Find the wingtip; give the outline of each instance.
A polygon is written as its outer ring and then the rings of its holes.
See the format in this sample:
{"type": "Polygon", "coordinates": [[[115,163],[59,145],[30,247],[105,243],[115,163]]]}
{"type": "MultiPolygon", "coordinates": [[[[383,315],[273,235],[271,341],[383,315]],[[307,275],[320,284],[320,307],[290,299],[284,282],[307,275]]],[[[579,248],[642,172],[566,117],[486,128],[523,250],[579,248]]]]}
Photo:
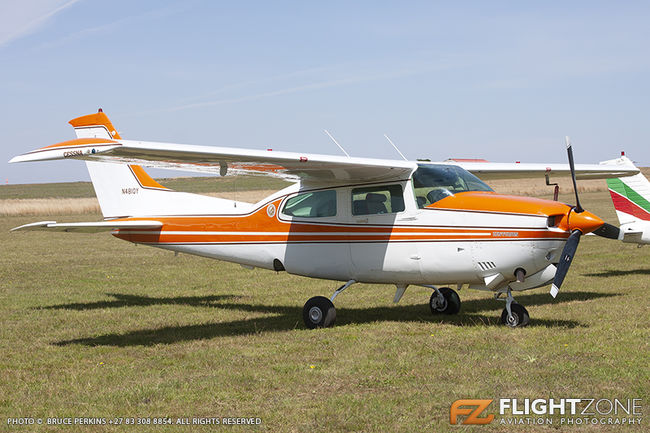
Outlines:
{"type": "Polygon", "coordinates": [[[21,226],[10,229],[10,232],[27,230],[47,227],[50,224],[56,224],[56,221],[39,221],[41,222],[30,223],[22,225],[21,226]]]}
{"type": "Polygon", "coordinates": [[[551,296],[554,298],[556,298],[556,297],[559,292],[559,288],[554,284],[552,284],[550,291],[551,296]]]}
{"type": "Polygon", "coordinates": [[[8,163],[13,163],[22,162],[22,155],[18,155],[9,160],[8,163]]]}

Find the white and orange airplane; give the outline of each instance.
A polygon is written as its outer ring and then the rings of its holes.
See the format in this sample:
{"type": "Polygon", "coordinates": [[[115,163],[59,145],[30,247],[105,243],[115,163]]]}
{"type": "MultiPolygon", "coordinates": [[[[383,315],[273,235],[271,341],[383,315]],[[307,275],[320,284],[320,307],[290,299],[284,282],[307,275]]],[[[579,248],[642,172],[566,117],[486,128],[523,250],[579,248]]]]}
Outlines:
{"type": "Polygon", "coordinates": [[[529,313],[513,299],[512,292],[536,288],[553,282],[552,295],[557,295],[577,248],[580,236],[589,232],[616,239],[620,231],[584,209],[579,205],[573,206],[554,201],[497,194],[480,179],[567,175],[589,178],[607,178],[635,175],[638,169],[623,162],[600,165],[574,165],[571,148],[568,143],[569,165],[421,162],[360,158],[123,140],[102,110],[70,121],[79,138],[48,146],[13,158],[10,162],[85,159],[104,218],[101,222],[58,223],[54,221],[37,222],[13,229],[82,232],[110,231],[117,238],[136,243],[238,263],[243,265],[344,282],[329,299],[321,296],[308,299],[303,310],[304,323],[310,328],[332,326],[337,315],[333,303],[336,296],[356,282],[396,285],[394,302],[398,302],[409,285],[425,286],[433,290],[429,303],[433,314],[458,314],[461,303],[457,292],[447,285],[490,291],[497,297],[505,294],[506,305],[501,317],[503,323],[512,327],[528,325],[529,313]],[[189,169],[218,173],[260,173],[293,179],[295,183],[255,204],[174,191],[158,184],[140,166],[189,169]]]}

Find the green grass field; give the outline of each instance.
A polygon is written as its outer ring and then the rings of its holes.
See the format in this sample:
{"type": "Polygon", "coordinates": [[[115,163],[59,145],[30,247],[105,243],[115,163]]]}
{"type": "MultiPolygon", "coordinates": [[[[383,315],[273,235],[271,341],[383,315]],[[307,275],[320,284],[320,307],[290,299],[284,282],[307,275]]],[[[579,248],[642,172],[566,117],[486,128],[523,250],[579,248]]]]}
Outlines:
{"type": "MultiPolygon", "coordinates": [[[[247,270],[236,265],[129,244],[105,234],[92,235],[32,232],[9,233],[8,229],[35,220],[26,216],[0,219],[0,426],[5,431],[34,431],[32,427],[7,427],[6,417],[261,417],[260,431],[380,431],[384,432],[447,431],[551,431],[555,427],[449,426],[450,403],[461,398],[642,398],[647,419],[650,377],[649,360],[648,289],[650,285],[650,250],[592,236],[584,238],[560,295],[555,301],[544,287],[516,296],[532,315],[528,328],[508,329],[498,321],[504,305],[483,292],[461,291],[462,307],[458,316],[432,316],[428,307],[429,289],[410,287],[399,304],[392,304],[394,286],[355,285],[336,298],[337,322],[334,328],[310,331],[302,323],[302,306],[311,295],[330,296],[337,283],[260,270],[247,270]]],[[[251,430],[247,427],[150,426],[44,427],[36,431],[174,431],[251,430]]],[[[584,207],[611,222],[617,222],[607,192],[582,194],[584,207]]],[[[637,427],[601,427],[569,427],[569,431],[642,431],[637,427]]],[[[45,218],[66,221],[100,219],[100,214],[45,218]]]]}

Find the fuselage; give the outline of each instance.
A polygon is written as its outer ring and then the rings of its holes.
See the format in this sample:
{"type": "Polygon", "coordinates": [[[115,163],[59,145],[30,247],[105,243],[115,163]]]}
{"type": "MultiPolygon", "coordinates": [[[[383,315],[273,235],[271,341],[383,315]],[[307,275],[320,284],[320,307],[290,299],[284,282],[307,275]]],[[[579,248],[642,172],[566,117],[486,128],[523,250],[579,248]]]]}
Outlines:
{"type": "Polygon", "coordinates": [[[469,284],[474,288],[499,291],[508,286],[521,290],[546,284],[554,275],[554,266],[570,233],[569,224],[570,206],[557,202],[532,198],[500,195],[488,190],[460,192],[441,194],[441,188],[433,188],[423,200],[425,190],[412,177],[403,181],[329,186],[295,184],[263,200],[240,214],[169,216],[156,216],[164,225],[160,230],[117,230],[112,233],[120,239],[181,252],[234,262],[247,266],[286,271],[293,274],[334,280],[398,284],[469,284]],[[538,275],[533,284],[514,283],[517,269],[522,269],[526,276],[538,275]]]}

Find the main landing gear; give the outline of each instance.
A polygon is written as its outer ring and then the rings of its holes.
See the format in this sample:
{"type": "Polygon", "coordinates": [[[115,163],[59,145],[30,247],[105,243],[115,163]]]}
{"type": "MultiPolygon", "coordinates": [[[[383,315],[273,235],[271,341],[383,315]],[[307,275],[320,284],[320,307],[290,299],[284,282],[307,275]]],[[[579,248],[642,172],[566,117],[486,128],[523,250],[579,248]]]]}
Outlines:
{"type": "Polygon", "coordinates": [[[306,326],[310,329],[326,327],[332,326],[336,318],[336,310],[331,300],[322,296],[317,296],[309,299],[305,304],[303,310],[303,319],[306,326]]]}
{"type": "MultiPolygon", "coordinates": [[[[322,296],[317,296],[309,299],[305,304],[303,308],[303,319],[306,327],[310,329],[330,327],[334,324],[336,317],[336,312],[333,302],[337,295],[356,282],[355,280],[350,280],[336,290],[330,299],[322,296]]],[[[432,288],[434,292],[429,300],[429,304],[432,314],[446,314],[450,315],[459,313],[461,302],[459,296],[453,289],[446,287],[438,288],[434,286],[426,285],[423,287],[432,288]]],[[[398,302],[406,289],[407,285],[398,285],[394,302],[398,302]]]]}
{"type": "Polygon", "coordinates": [[[331,327],[334,323],[336,318],[336,311],[333,302],[337,295],[356,282],[355,280],[350,280],[335,291],[330,299],[320,296],[310,298],[305,304],[303,308],[303,320],[308,329],[331,327]]]}
{"type": "Polygon", "coordinates": [[[457,314],[460,310],[461,301],[456,291],[448,287],[437,288],[434,286],[425,286],[433,289],[434,291],[430,298],[429,304],[432,314],[446,314],[450,315],[457,314]]]}
{"type": "Polygon", "coordinates": [[[528,325],[530,321],[530,317],[527,309],[513,300],[510,287],[507,290],[506,305],[501,316],[501,322],[505,325],[511,327],[523,327],[528,325]]]}

